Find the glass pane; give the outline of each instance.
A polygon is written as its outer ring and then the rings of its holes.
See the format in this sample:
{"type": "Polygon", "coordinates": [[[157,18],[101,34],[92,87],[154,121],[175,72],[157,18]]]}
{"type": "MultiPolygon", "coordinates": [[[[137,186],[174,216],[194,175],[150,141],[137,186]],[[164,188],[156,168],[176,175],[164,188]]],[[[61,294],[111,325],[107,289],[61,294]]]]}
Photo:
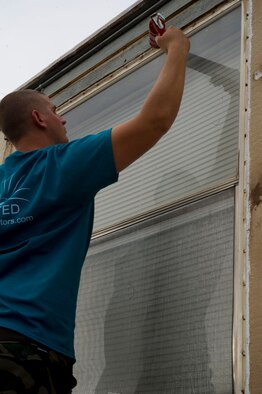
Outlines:
{"type": "Polygon", "coordinates": [[[87,261],[83,269],[77,313],[76,340],[77,365],[75,370],[79,383],[76,393],[105,394],[232,394],[232,356],[231,352],[233,283],[233,254],[234,190],[227,191],[154,219],[132,226],[128,229],[103,237],[92,242],[87,261]]]}
{"type": "MultiPolygon", "coordinates": [[[[191,51],[189,56],[185,91],[179,116],[168,134],[150,151],[120,175],[120,182],[100,192],[96,200],[95,230],[103,228],[156,208],[201,190],[237,177],[238,167],[239,86],[241,13],[239,7],[208,26],[191,37],[191,51]]],[[[77,107],[65,114],[72,139],[113,126],[126,120],[137,113],[159,72],[164,59],[162,55],[77,107]]]]}

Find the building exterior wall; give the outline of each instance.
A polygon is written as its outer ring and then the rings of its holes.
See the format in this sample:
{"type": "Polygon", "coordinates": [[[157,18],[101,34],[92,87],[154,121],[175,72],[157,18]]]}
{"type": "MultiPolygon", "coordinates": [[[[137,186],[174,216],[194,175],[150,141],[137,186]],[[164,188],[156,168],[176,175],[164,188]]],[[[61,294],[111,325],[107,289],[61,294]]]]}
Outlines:
{"type": "Polygon", "coordinates": [[[3,162],[4,158],[6,157],[14,151],[14,148],[10,142],[5,141],[3,133],[0,133],[0,163],[3,162]]]}
{"type": "Polygon", "coordinates": [[[5,146],[5,142],[4,137],[2,133],[0,133],[0,162],[2,162],[4,157],[5,146]]]}

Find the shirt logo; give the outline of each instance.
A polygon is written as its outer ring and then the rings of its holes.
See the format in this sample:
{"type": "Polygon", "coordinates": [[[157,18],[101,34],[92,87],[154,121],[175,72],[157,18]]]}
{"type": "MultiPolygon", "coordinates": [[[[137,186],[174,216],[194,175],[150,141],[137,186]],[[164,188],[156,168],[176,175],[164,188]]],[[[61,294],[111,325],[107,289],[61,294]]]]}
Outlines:
{"type": "Polygon", "coordinates": [[[30,188],[25,187],[21,187],[22,182],[25,177],[25,175],[15,182],[13,182],[15,174],[13,174],[9,179],[3,180],[1,184],[0,197],[0,215],[4,219],[0,219],[0,225],[7,225],[26,222],[33,220],[32,216],[23,217],[19,217],[13,218],[15,216],[19,215],[21,211],[21,202],[29,202],[27,195],[30,188]]]}

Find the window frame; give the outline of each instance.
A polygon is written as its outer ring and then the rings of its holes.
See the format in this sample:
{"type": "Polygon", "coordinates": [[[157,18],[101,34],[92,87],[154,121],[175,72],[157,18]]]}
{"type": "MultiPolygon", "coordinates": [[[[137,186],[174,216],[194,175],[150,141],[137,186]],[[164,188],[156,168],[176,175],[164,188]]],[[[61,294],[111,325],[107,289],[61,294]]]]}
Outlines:
{"type": "MultiPolygon", "coordinates": [[[[241,56],[240,89],[239,154],[239,178],[200,193],[193,194],[185,199],[155,210],[146,215],[142,215],[130,221],[98,231],[93,234],[92,239],[96,239],[112,232],[119,231],[129,226],[169,211],[232,187],[235,191],[235,233],[234,256],[234,285],[233,326],[232,331],[233,381],[234,393],[242,392],[247,384],[245,371],[247,367],[246,337],[247,333],[246,322],[249,313],[246,308],[248,298],[247,277],[247,236],[248,228],[247,195],[247,182],[248,170],[247,166],[248,146],[246,132],[248,128],[247,105],[247,85],[249,69],[246,59],[248,55],[247,43],[246,39],[248,28],[246,15],[247,11],[247,3],[242,0],[233,0],[223,3],[212,10],[186,26],[183,30],[189,37],[215,20],[220,18],[237,7],[242,6],[241,37],[241,56]]],[[[124,65],[103,76],[103,70],[99,72],[100,62],[96,67],[91,69],[90,73],[97,69],[97,78],[88,86],[73,97],[59,103],[60,98],[58,98],[58,113],[62,115],[129,74],[160,55],[158,50],[147,50],[140,53],[124,65]]],[[[120,51],[104,60],[102,66],[106,68],[107,64],[124,53],[120,51]]],[[[128,48],[131,52],[134,45],[133,41],[128,48]]],[[[176,16],[168,21],[170,22],[176,21],[176,16]]],[[[136,41],[140,41],[144,38],[138,37],[136,41]]],[[[56,101],[56,93],[54,93],[54,101],[56,101]]]]}

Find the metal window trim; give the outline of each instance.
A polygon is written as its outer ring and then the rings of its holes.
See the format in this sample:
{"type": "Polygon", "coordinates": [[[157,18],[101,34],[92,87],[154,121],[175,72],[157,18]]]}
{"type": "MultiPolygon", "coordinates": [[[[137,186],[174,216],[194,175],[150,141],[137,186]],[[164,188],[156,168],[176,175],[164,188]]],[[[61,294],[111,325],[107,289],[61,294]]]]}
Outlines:
{"type": "MultiPolygon", "coordinates": [[[[58,113],[63,114],[73,109],[110,86],[151,61],[162,54],[162,51],[157,49],[150,49],[141,54],[136,58],[115,71],[114,71],[73,97],[58,106],[58,113]]],[[[218,6],[213,10],[209,12],[183,29],[184,33],[189,37],[216,20],[222,17],[237,7],[241,5],[241,0],[231,0],[223,4],[218,6]]],[[[170,19],[171,23],[172,19],[170,19]]]]}
{"type": "Polygon", "coordinates": [[[198,201],[205,198],[234,187],[238,184],[238,177],[236,176],[228,179],[211,187],[203,189],[194,193],[190,194],[185,197],[182,197],[171,203],[163,205],[162,207],[157,208],[123,221],[114,225],[103,228],[93,232],[91,239],[94,240],[110,234],[116,232],[120,231],[126,228],[139,223],[143,221],[148,220],[179,208],[184,206],[198,201]]]}
{"type": "Polygon", "coordinates": [[[248,311],[248,255],[247,251],[248,247],[249,222],[248,213],[248,197],[247,193],[248,187],[248,165],[249,161],[248,152],[248,109],[249,103],[248,103],[250,79],[250,71],[251,65],[250,54],[249,11],[250,0],[242,0],[241,47],[240,91],[239,116],[239,182],[235,189],[235,241],[234,274],[233,337],[232,337],[234,394],[243,393],[248,389],[248,370],[249,366],[248,347],[248,322],[249,318],[248,311]]]}
{"type": "MultiPolygon", "coordinates": [[[[176,0],[175,2],[168,0],[144,0],[139,2],[114,20],[87,39],[78,46],[54,63],[40,74],[27,83],[27,87],[42,89],[51,97],[55,97],[56,104],[61,104],[69,98],[74,96],[89,85],[89,76],[86,81],[86,77],[89,73],[99,62],[102,66],[105,59],[114,58],[115,54],[120,52],[127,55],[130,60],[148,49],[148,18],[154,8],[164,13],[168,20],[175,15],[175,23],[177,27],[181,28],[191,23],[210,11],[216,9],[221,3],[225,3],[227,0],[176,0]],[[133,43],[136,48],[134,55],[128,56],[129,50],[133,43]],[[115,31],[117,25],[117,35],[115,31]],[[120,28],[124,26],[124,31],[120,28]],[[131,17],[132,23],[129,24],[131,17]]],[[[121,67],[124,63],[120,61],[116,68],[121,67]]],[[[107,70],[99,70],[107,73],[108,67],[107,70]]],[[[109,61],[109,67],[113,67],[109,61]]]]}

